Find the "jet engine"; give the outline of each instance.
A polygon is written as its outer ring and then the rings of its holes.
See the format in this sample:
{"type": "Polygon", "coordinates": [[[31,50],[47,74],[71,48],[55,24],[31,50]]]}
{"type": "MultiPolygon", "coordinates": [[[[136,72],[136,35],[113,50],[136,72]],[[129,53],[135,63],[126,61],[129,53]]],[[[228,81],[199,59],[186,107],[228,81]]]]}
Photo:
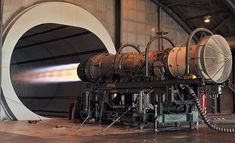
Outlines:
{"type": "Polygon", "coordinates": [[[212,81],[216,83],[221,83],[225,82],[228,78],[231,72],[232,66],[232,56],[230,48],[227,42],[222,36],[218,35],[213,35],[211,36],[207,36],[200,40],[197,44],[191,45],[189,52],[189,57],[186,57],[186,47],[174,47],[166,49],[162,51],[150,51],[145,57],[145,53],[125,53],[121,54],[113,55],[106,53],[98,54],[91,58],[87,61],[80,63],[78,70],[78,75],[81,80],[91,82],[95,82],[98,80],[103,80],[112,79],[113,81],[117,80],[137,80],[140,78],[146,78],[146,58],[147,55],[148,62],[147,61],[149,76],[152,80],[183,79],[187,76],[186,71],[186,60],[190,59],[189,67],[190,75],[196,78],[201,78],[207,81],[212,81]]]}
{"type": "Polygon", "coordinates": [[[210,121],[206,118],[205,109],[202,109],[199,102],[201,93],[214,94],[221,95],[221,90],[214,90],[223,88],[226,84],[232,69],[232,56],[230,48],[226,40],[221,35],[215,35],[207,29],[203,28],[197,28],[189,36],[186,46],[184,47],[175,46],[173,42],[168,37],[156,35],[147,44],[145,52],[141,52],[136,46],[128,44],[120,47],[118,52],[114,55],[107,53],[98,54],[85,61],[80,63],[77,70],[79,78],[87,83],[87,88],[85,94],[77,101],[81,103],[79,114],[81,118],[85,119],[94,118],[99,122],[110,121],[114,121],[111,125],[120,120],[121,121],[136,124],[141,128],[147,127],[149,123],[154,123],[154,128],[156,131],[169,124],[178,125],[181,123],[189,123],[190,129],[194,124],[198,124],[198,112],[207,125],[212,129],[227,132],[235,132],[235,130],[222,128],[212,125],[210,121]],[[164,40],[170,43],[171,47],[156,51],[156,50],[150,51],[150,45],[156,40],[164,40]],[[133,47],[137,52],[125,53],[121,53],[125,47],[133,47]]]}

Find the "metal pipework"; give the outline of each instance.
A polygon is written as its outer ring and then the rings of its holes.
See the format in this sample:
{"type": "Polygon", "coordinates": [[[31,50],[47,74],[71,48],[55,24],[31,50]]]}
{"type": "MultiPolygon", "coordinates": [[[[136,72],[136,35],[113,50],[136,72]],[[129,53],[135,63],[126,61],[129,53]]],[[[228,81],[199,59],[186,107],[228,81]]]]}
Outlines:
{"type": "Polygon", "coordinates": [[[116,66],[118,65],[115,65],[117,58],[117,55],[122,54],[120,53],[124,50],[123,49],[130,47],[134,49],[139,53],[141,53],[140,49],[136,46],[131,44],[125,44],[121,46],[117,52],[116,56],[115,54],[114,64],[114,65],[113,65],[115,70],[118,68],[116,66]]]}
{"type": "Polygon", "coordinates": [[[149,75],[149,66],[148,68],[149,58],[148,60],[149,51],[151,44],[157,39],[164,39],[168,41],[172,46],[173,47],[175,47],[174,43],[168,38],[163,36],[157,35],[156,35],[152,38],[150,38],[152,39],[148,42],[145,53],[145,76],[148,77],[149,75]]]}
{"type": "MultiPolygon", "coordinates": [[[[162,26],[161,21],[162,10],[161,6],[158,6],[158,32],[162,32],[162,27],[161,24],[162,26]]],[[[158,50],[160,51],[164,50],[161,48],[163,48],[162,45],[163,44],[161,40],[162,39],[158,39],[158,50]]]]}
{"type": "Polygon", "coordinates": [[[123,51],[122,50],[128,47],[132,47],[134,49],[139,53],[141,52],[137,46],[130,44],[126,44],[122,46],[121,46],[118,51],[117,54],[119,54],[123,51]]]}
{"type": "Polygon", "coordinates": [[[190,64],[189,66],[190,62],[190,49],[192,45],[192,40],[196,33],[197,34],[199,32],[206,32],[212,35],[214,34],[209,30],[205,28],[198,28],[196,29],[191,32],[189,37],[187,41],[186,48],[186,57],[185,55],[186,61],[186,69],[185,73],[187,76],[190,75],[190,64]]]}

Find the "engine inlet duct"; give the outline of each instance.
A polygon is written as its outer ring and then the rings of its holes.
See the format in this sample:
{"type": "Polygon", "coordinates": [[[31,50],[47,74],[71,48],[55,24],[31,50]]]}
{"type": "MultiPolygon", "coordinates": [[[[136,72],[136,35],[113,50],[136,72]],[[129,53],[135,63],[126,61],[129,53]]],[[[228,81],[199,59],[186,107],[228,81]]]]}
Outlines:
{"type": "MultiPolygon", "coordinates": [[[[230,48],[226,40],[222,36],[213,34],[207,35],[206,34],[199,39],[197,43],[192,44],[192,34],[190,37],[188,41],[187,47],[176,47],[172,45],[172,48],[168,48],[158,52],[154,51],[150,51],[146,53],[142,53],[138,51],[138,53],[121,53],[119,52],[115,55],[113,55],[106,53],[96,55],[87,61],[81,63],[78,67],[78,75],[81,80],[91,82],[95,82],[98,80],[128,80],[137,80],[146,79],[146,71],[148,76],[148,78],[154,80],[177,79],[185,79],[189,77],[200,78],[206,81],[211,81],[215,83],[221,83],[225,82],[228,78],[231,72],[232,66],[232,56],[230,48]]],[[[195,35],[197,31],[193,33],[195,35]]],[[[146,49],[148,50],[148,45],[146,49]]]]}

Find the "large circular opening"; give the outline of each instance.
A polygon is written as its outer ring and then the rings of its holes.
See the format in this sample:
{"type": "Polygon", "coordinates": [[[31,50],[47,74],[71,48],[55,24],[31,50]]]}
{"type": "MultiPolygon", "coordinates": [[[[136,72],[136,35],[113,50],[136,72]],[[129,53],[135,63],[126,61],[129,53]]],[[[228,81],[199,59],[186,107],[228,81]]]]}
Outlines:
{"type": "Polygon", "coordinates": [[[102,52],[108,52],[100,39],[91,32],[82,28],[75,27],[57,24],[42,24],[29,30],[20,38],[15,47],[11,57],[10,73],[13,87],[17,95],[23,104],[29,109],[38,115],[47,116],[67,117],[68,115],[70,105],[76,98],[76,97],[81,95],[82,90],[84,87],[82,82],[78,78],[76,74],[76,68],[79,63],[87,59],[93,55],[102,52]]]}
{"type": "MultiPolygon", "coordinates": [[[[89,56],[87,47],[77,48],[81,43],[76,42],[76,46],[67,40],[61,40],[55,45],[51,43],[43,46],[43,42],[48,42],[48,40],[54,41],[53,37],[62,38],[67,35],[68,36],[69,32],[64,32],[65,35],[61,37],[61,34],[51,36],[42,36],[38,39],[33,39],[29,40],[27,37],[33,36],[33,31],[40,31],[34,34],[35,35],[45,32],[43,35],[48,32],[43,31],[46,29],[49,30],[50,26],[54,29],[64,29],[60,27],[70,26],[70,28],[80,27],[81,28],[70,32],[78,32],[84,33],[81,35],[88,35],[89,31],[93,33],[100,39],[108,52],[115,53],[115,48],[109,34],[102,24],[92,14],[76,5],[64,2],[44,2],[32,6],[19,13],[9,24],[4,31],[4,38],[2,50],[2,67],[1,65],[2,73],[2,92],[1,101],[6,115],[0,117],[3,118],[9,118],[13,120],[39,120],[44,118],[31,111],[34,110],[40,114],[46,114],[46,109],[49,112],[54,110],[54,105],[57,100],[53,100],[58,93],[64,96],[66,95],[61,92],[65,92],[68,97],[68,91],[76,91],[70,88],[75,88],[79,85],[73,82],[74,86],[64,86],[65,82],[63,83],[29,84],[17,81],[12,81],[14,75],[19,73],[24,70],[28,70],[45,68],[44,66],[49,67],[60,64],[65,65],[72,62],[76,62],[89,56]],[[42,98],[52,98],[46,101],[42,102],[42,98]],[[85,52],[85,56],[78,56],[75,54],[81,54],[85,52]],[[57,57],[57,60],[49,60],[57,57]],[[55,103],[50,104],[49,100],[55,103]],[[68,88],[66,90],[59,87],[68,88]],[[28,98],[33,98],[33,96],[37,98],[31,99],[28,98]],[[29,106],[30,110],[25,106],[29,106]],[[41,92],[43,88],[44,93],[41,92]],[[47,94],[44,97],[43,94],[47,94]],[[43,108],[43,113],[41,112],[43,108]],[[21,94],[26,93],[28,94],[21,94]]],[[[90,38],[87,42],[83,43],[91,44],[90,38]]],[[[62,105],[58,101],[55,106],[62,105]]],[[[55,107],[61,109],[65,107],[55,107]]],[[[97,48],[98,46],[92,47],[97,48]]]]}

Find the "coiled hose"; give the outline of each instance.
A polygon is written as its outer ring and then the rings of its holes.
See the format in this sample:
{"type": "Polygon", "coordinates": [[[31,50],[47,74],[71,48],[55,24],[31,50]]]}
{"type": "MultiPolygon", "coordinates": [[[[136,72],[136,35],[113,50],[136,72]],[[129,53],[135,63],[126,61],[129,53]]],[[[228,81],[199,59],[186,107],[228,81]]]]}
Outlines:
{"type": "Polygon", "coordinates": [[[207,126],[211,129],[217,131],[225,133],[235,133],[235,129],[231,128],[226,128],[215,125],[208,119],[206,114],[203,111],[198,98],[193,89],[188,85],[184,86],[187,88],[190,95],[192,96],[198,110],[200,115],[201,115],[202,119],[207,126]]]}

